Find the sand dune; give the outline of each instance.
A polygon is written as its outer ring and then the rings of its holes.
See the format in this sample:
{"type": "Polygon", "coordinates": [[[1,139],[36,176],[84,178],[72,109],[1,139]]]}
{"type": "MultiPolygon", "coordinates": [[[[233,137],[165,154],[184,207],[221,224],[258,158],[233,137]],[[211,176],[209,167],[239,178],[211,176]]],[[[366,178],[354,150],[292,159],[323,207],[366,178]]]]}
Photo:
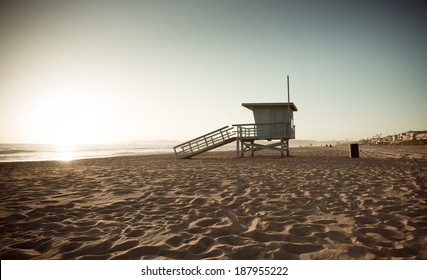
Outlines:
{"type": "Polygon", "coordinates": [[[126,157],[56,162],[0,163],[0,259],[427,259],[427,197],[426,192],[427,146],[411,147],[361,147],[360,159],[349,159],[347,147],[316,147],[291,149],[292,157],[282,158],[269,154],[236,159],[231,152],[207,153],[190,160],[175,160],[173,155],[126,157]]]}

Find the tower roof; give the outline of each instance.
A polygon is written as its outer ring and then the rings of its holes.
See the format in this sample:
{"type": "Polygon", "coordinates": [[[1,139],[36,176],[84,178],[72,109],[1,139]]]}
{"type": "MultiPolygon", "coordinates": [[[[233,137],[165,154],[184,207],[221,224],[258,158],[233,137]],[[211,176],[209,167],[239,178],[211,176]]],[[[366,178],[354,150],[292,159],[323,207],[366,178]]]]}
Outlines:
{"type": "Polygon", "coordinates": [[[252,110],[255,108],[259,108],[263,107],[270,108],[284,107],[286,108],[290,107],[293,111],[298,111],[297,107],[296,106],[293,102],[287,103],[287,102],[285,103],[242,103],[242,107],[243,106],[251,110],[252,110]]]}

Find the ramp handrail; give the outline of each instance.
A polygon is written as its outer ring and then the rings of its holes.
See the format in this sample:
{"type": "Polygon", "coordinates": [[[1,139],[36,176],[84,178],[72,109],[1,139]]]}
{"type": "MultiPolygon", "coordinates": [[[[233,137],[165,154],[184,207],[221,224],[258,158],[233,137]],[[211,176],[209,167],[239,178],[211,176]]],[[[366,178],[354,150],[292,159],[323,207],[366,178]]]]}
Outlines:
{"type": "Polygon", "coordinates": [[[234,127],[226,126],[203,135],[181,144],[174,147],[173,146],[176,156],[180,158],[185,157],[198,152],[205,149],[208,149],[221,143],[225,142],[230,139],[235,135],[234,127]]]}

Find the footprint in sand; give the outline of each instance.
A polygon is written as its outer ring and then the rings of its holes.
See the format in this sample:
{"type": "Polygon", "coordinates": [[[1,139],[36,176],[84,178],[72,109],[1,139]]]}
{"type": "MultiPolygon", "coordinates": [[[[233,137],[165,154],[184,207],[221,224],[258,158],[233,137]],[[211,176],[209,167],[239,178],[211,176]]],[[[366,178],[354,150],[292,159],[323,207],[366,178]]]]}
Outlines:
{"type": "Polygon", "coordinates": [[[126,251],[137,246],[139,243],[139,241],[135,240],[128,240],[130,241],[126,241],[120,244],[114,245],[109,251],[109,252],[114,253],[124,251],[126,251]]]}
{"type": "Polygon", "coordinates": [[[86,245],[77,250],[73,252],[64,254],[64,258],[68,259],[72,258],[72,259],[76,258],[80,256],[93,255],[98,256],[99,260],[103,258],[99,255],[106,254],[112,247],[114,242],[111,240],[104,240],[106,241],[98,242],[93,242],[93,244],[86,245]]]}
{"type": "Polygon", "coordinates": [[[289,254],[298,255],[307,253],[311,253],[319,251],[323,249],[324,247],[320,245],[306,244],[305,244],[285,243],[283,245],[282,243],[281,249],[289,254]]]}
{"type": "Polygon", "coordinates": [[[331,231],[326,232],[327,237],[331,240],[336,242],[349,244],[353,244],[353,240],[349,234],[343,233],[345,232],[331,230],[331,231]]]}
{"type": "Polygon", "coordinates": [[[246,245],[248,246],[243,246],[235,249],[235,250],[230,256],[231,259],[239,260],[258,259],[263,259],[266,254],[267,254],[268,250],[265,246],[253,245],[246,245]]]}
{"type": "Polygon", "coordinates": [[[396,241],[402,240],[403,238],[402,234],[397,231],[383,228],[361,228],[357,230],[360,233],[362,233],[368,236],[374,236],[379,235],[389,240],[396,241]]]}
{"type": "Polygon", "coordinates": [[[328,220],[329,219],[326,219],[322,220],[315,220],[314,223],[319,224],[320,224],[328,225],[333,224],[338,222],[335,220],[330,219],[328,220]]]}
{"type": "Polygon", "coordinates": [[[59,249],[59,251],[61,254],[71,252],[76,250],[82,246],[83,242],[76,242],[72,241],[74,242],[69,242],[66,244],[62,245],[59,249]]]}
{"type": "Polygon", "coordinates": [[[199,206],[205,205],[207,204],[207,200],[203,198],[199,197],[195,198],[192,200],[190,202],[191,205],[201,205],[199,206]]]}
{"type": "Polygon", "coordinates": [[[183,243],[183,239],[179,236],[173,236],[175,237],[171,237],[164,242],[170,246],[174,247],[178,247],[183,243]]]}
{"type": "Polygon", "coordinates": [[[149,258],[153,256],[158,256],[161,249],[161,247],[159,246],[142,246],[130,250],[122,254],[116,256],[112,259],[125,260],[133,260],[138,259],[149,258]]]}
{"type": "Polygon", "coordinates": [[[128,237],[143,237],[145,235],[145,231],[140,229],[131,229],[129,230],[124,234],[128,237]]]}
{"type": "Polygon", "coordinates": [[[22,249],[34,249],[39,252],[43,252],[48,250],[52,246],[51,239],[52,238],[45,238],[35,241],[27,241],[16,244],[14,244],[10,246],[11,248],[22,249]]]}
{"type": "Polygon", "coordinates": [[[193,245],[188,249],[188,253],[189,252],[192,254],[198,255],[202,253],[207,251],[209,249],[216,243],[214,239],[205,236],[200,239],[193,245]]]}
{"type": "Polygon", "coordinates": [[[218,218],[203,218],[201,219],[200,219],[196,222],[195,223],[196,226],[201,227],[207,227],[212,226],[222,221],[222,219],[218,218]]]}
{"type": "Polygon", "coordinates": [[[289,233],[294,235],[301,236],[309,236],[313,234],[314,233],[320,232],[324,232],[325,230],[325,226],[321,225],[313,224],[295,224],[289,231],[289,233]]]}
{"type": "Polygon", "coordinates": [[[280,233],[284,231],[286,227],[286,223],[284,222],[268,222],[264,228],[263,229],[267,232],[276,232],[280,233]]]}
{"type": "Polygon", "coordinates": [[[224,236],[218,237],[216,241],[221,244],[223,244],[235,246],[239,246],[244,245],[250,242],[250,240],[249,238],[245,238],[235,235],[228,235],[224,236]]]}
{"type": "Polygon", "coordinates": [[[363,224],[361,225],[368,224],[376,224],[378,223],[378,219],[372,216],[366,215],[362,216],[357,216],[354,218],[356,223],[359,224],[363,224]]]}

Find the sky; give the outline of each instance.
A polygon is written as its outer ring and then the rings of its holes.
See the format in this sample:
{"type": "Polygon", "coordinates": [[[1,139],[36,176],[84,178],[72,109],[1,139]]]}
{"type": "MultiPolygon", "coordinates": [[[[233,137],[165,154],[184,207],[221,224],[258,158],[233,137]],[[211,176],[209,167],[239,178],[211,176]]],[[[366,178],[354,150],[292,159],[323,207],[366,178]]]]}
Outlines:
{"type": "Polygon", "coordinates": [[[175,140],[185,141],[226,125],[254,122],[252,112],[240,104],[252,102],[287,102],[286,74],[290,76],[290,94],[299,111],[295,113],[296,138],[303,140],[358,140],[380,134],[385,135],[427,128],[427,5],[420,1],[314,1],[234,0],[107,1],[0,1],[0,143],[28,143],[89,144],[126,141],[175,140]]]}

